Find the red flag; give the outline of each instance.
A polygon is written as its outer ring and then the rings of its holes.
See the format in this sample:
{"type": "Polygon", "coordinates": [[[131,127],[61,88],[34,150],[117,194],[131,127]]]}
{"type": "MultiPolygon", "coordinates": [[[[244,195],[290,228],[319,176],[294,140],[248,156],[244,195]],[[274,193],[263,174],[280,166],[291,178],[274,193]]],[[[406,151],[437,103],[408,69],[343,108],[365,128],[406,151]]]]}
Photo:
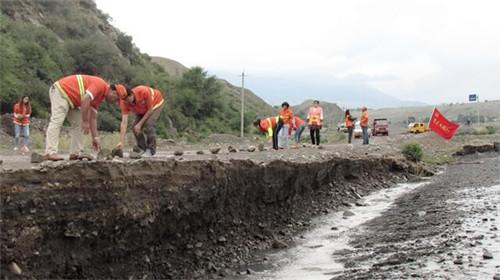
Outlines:
{"type": "Polygon", "coordinates": [[[429,128],[435,132],[437,134],[443,138],[447,140],[451,139],[458,128],[459,124],[452,122],[448,120],[439,112],[437,108],[434,108],[429,123],[429,128]]]}

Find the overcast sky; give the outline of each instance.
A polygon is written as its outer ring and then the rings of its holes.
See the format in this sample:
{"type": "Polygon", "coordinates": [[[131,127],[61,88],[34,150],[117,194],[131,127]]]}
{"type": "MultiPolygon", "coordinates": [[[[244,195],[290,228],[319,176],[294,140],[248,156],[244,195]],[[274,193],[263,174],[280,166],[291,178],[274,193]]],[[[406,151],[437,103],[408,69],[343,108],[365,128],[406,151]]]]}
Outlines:
{"type": "MultiPolygon", "coordinates": [[[[428,103],[463,102],[469,93],[477,93],[481,99],[500,99],[500,1],[414,0],[319,1],[223,0],[206,1],[185,0],[179,1],[141,0],[96,0],[98,8],[111,16],[113,25],[133,37],[135,43],[141,51],[156,56],[171,58],[189,67],[198,65],[238,85],[238,75],[244,69],[250,75],[247,80],[249,87],[260,78],[287,77],[310,79],[315,76],[313,83],[331,79],[362,84],[404,100],[415,100],[428,103]]],[[[269,96],[261,96],[268,100],[275,100],[269,96]]]]}

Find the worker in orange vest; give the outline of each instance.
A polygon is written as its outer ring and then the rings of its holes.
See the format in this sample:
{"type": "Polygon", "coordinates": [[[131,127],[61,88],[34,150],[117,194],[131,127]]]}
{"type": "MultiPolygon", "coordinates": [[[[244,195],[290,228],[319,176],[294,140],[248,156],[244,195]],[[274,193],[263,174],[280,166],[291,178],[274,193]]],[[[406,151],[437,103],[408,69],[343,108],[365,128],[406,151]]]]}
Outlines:
{"type": "Polygon", "coordinates": [[[294,139],[297,145],[298,143],[299,145],[301,136],[306,126],[306,123],[299,117],[295,115],[293,118],[292,125],[293,123],[293,129],[295,130],[294,139]]]}
{"type": "Polygon", "coordinates": [[[156,152],[156,130],[155,125],[160,115],[164,99],[160,91],[152,88],[148,86],[140,85],[130,89],[120,84],[111,85],[112,89],[117,91],[120,100],[119,104],[121,109],[122,118],[120,128],[120,141],[116,147],[122,149],[125,142],[125,137],[128,124],[128,113],[132,112],[137,116],[133,125],[133,132],[136,139],[136,145],[133,151],[140,153],[144,156],[153,156],[156,152]]]}
{"type": "Polygon", "coordinates": [[[362,129],[363,135],[363,145],[368,145],[369,143],[369,139],[368,128],[369,118],[367,108],[368,107],[364,106],[361,108],[361,112],[360,125],[362,129]]]}
{"type": "Polygon", "coordinates": [[[291,131],[290,130],[292,126],[293,114],[293,112],[290,108],[290,106],[288,102],[283,102],[281,106],[281,108],[279,112],[279,117],[282,121],[280,127],[279,125],[277,129],[278,139],[278,147],[281,148],[288,148],[288,139],[291,131]]]}
{"type": "Polygon", "coordinates": [[[355,118],[352,117],[348,108],[345,112],[345,127],[347,128],[348,132],[348,143],[351,144],[352,137],[354,128],[354,122],[355,118]]]}
{"type": "Polygon", "coordinates": [[[313,145],[320,145],[320,129],[322,128],[323,118],[323,111],[321,107],[319,106],[319,102],[318,100],[314,100],[312,105],[309,109],[307,117],[308,125],[310,130],[310,134],[311,140],[313,145]]]}
{"type": "Polygon", "coordinates": [[[101,77],[86,75],[70,75],[55,82],[50,88],[49,93],[51,104],[51,118],[47,129],[46,140],[45,159],[53,161],[62,160],[64,159],[58,155],[59,134],[64,121],[67,117],[71,125],[72,132],[71,137],[70,160],[82,159],[83,146],[82,139],[82,134],[90,134],[92,138],[92,144],[95,150],[100,150],[100,140],[98,134],[96,117],[97,113],[97,109],[104,99],[110,102],[116,102],[117,98],[117,94],[111,90],[109,85],[101,77]]]}
{"type": "Polygon", "coordinates": [[[283,121],[278,117],[280,116],[276,116],[274,117],[269,117],[262,119],[258,119],[254,122],[254,126],[262,133],[265,134],[268,139],[272,138],[273,145],[273,149],[278,150],[278,138],[277,129],[281,122],[283,121]]]}
{"type": "Polygon", "coordinates": [[[28,143],[29,145],[29,132],[30,118],[32,111],[29,98],[28,96],[24,96],[18,101],[20,102],[15,103],[13,110],[13,116],[14,130],[15,134],[14,141],[15,145],[14,150],[18,151],[19,139],[22,132],[24,143],[23,147],[19,150],[24,153],[29,152],[28,143]]]}

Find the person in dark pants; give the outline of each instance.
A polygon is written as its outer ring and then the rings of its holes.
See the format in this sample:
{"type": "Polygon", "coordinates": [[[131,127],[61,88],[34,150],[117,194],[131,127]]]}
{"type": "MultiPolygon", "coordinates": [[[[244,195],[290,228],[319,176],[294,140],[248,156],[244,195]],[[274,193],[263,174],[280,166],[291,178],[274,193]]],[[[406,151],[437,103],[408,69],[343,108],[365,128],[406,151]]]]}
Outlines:
{"type": "Polygon", "coordinates": [[[320,101],[317,100],[313,101],[313,105],[310,107],[308,112],[307,119],[310,131],[311,141],[313,145],[320,145],[320,131],[322,127],[323,117],[323,111],[321,107],[319,106],[319,102],[320,101]]]}
{"type": "Polygon", "coordinates": [[[354,122],[355,118],[352,118],[352,117],[348,108],[345,112],[345,127],[347,128],[348,132],[348,144],[352,144],[351,143],[354,127],[354,122]]]}
{"type": "Polygon", "coordinates": [[[116,90],[120,98],[120,106],[122,113],[122,121],[120,127],[120,141],[117,146],[117,148],[122,148],[125,142],[125,136],[128,124],[128,115],[129,111],[134,113],[136,117],[133,127],[133,132],[136,139],[136,146],[134,147],[134,151],[140,153],[144,156],[153,156],[156,152],[156,130],[155,125],[160,115],[164,99],[160,91],[147,86],[140,85],[130,89],[120,84],[112,85],[112,89],[116,90]]]}
{"type": "Polygon", "coordinates": [[[262,119],[257,119],[254,123],[254,125],[260,132],[265,134],[268,139],[272,138],[273,145],[273,149],[278,150],[278,134],[279,130],[283,127],[283,121],[277,116],[273,117],[270,117],[262,119]]]}

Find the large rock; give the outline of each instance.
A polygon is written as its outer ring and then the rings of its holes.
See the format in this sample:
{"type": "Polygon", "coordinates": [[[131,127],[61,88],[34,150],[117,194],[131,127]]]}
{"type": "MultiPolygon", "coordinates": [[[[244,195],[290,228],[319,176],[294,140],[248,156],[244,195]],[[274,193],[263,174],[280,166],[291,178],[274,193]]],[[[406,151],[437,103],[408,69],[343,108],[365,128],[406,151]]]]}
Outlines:
{"type": "Polygon", "coordinates": [[[237,151],[237,149],[231,146],[228,146],[228,151],[231,153],[236,153],[237,151]]]}
{"type": "Polygon", "coordinates": [[[211,148],[209,149],[212,154],[218,154],[221,148],[219,147],[215,147],[217,148],[211,148]]]}
{"type": "Polygon", "coordinates": [[[262,143],[258,144],[258,151],[262,152],[263,150],[264,152],[264,145],[265,144],[262,143]]]}
{"type": "Polygon", "coordinates": [[[484,250],[483,255],[483,259],[493,259],[493,257],[492,253],[487,250],[484,250]]]}
{"type": "Polygon", "coordinates": [[[19,267],[15,262],[11,262],[8,266],[10,272],[14,274],[15,275],[22,275],[22,271],[19,267]]]}
{"type": "Polygon", "coordinates": [[[493,145],[494,149],[496,152],[500,152],[500,142],[494,142],[493,145]]]}
{"type": "Polygon", "coordinates": [[[132,159],[140,159],[142,157],[140,153],[133,151],[129,153],[129,158],[132,159]]]}
{"type": "Polygon", "coordinates": [[[177,156],[182,156],[184,152],[180,150],[176,150],[175,152],[174,150],[174,155],[177,156]]]}
{"type": "Polygon", "coordinates": [[[256,149],[256,147],[254,146],[249,146],[247,150],[249,152],[254,152],[256,149]]]}
{"type": "Polygon", "coordinates": [[[30,162],[33,163],[40,163],[44,161],[44,156],[35,152],[34,151],[31,155],[31,157],[30,162]]]}
{"type": "Polygon", "coordinates": [[[495,150],[494,145],[495,144],[485,144],[483,145],[464,145],[461,150],[454,153],[454,156],[460,156],[473,154],[477,153],[481,153],[490,152],[495,150]]]}
{"type": "Polygon", "coordinates": [[[274,239],[272,243],[272,247],[276,249],[281,249],[286,248],[289,246],[286,243],[280,240],[276,239],[274,239]]]}
{"type": "Polygon", "coordinates": [[[111,153],[111,157],[116,157],[123,158],[123,149],[119,148],[116,148],[112,149],[111,153]]]}

